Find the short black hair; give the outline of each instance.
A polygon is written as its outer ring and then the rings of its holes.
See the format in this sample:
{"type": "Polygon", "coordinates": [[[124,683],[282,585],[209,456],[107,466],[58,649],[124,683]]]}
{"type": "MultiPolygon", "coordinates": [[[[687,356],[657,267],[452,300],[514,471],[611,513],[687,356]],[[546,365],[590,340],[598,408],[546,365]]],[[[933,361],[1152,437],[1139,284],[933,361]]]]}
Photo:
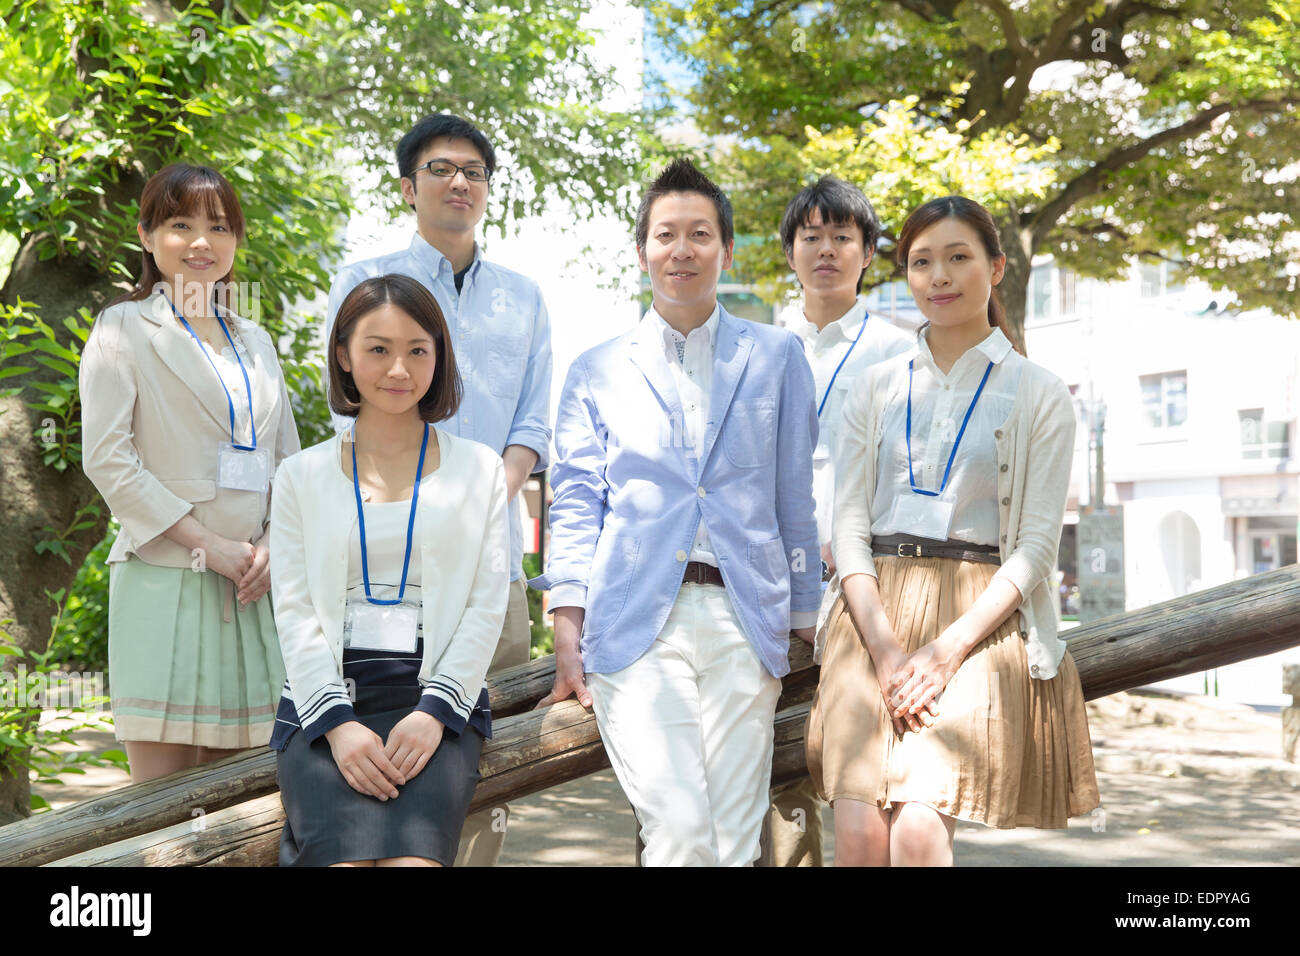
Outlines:
{"type": "Polygon", "coordinates": [[[479,153],[490,175],[496,170],[496,158],[494,149],[484,134],[468,120],[452,114],[441,113],[429,115],[418,121],[401,139],[396,148],[396,154],[399,176],[404,178],[412,176],[417,159],[431,141],[439,137],[467,140],[479,153]]]}
{"type": "MultiPolygon", "coordinates": [[[[792,252],[796,235],[800,227],[806,226],[814,210],[818,211],[823,224],[851,223],[858,226],[863,236],[865,250],[874,253],[882,231],[881,223],[870,201],[856,186],[830,175],[823,175],[819,180],[801,190],[786,207],[779,229],[783,250],[788,257],[792,252]]],[[[863,271],[858,280],[857,291],[861,291],[863,271]]]]}
{"type": "Polygon", "coordinates": [[[696,167],[689,158],[680,157],[671,161],[651,184],[642,198],[636,218],[635,237],[637,249],[645,249],[648,239],[650,210],[656,200],[667,194],[689,192],[702,194],[713,202],[717,213],[723,246],[730,246],[734,239],[734,225],[732,207],[723,190],[696,167]]]}

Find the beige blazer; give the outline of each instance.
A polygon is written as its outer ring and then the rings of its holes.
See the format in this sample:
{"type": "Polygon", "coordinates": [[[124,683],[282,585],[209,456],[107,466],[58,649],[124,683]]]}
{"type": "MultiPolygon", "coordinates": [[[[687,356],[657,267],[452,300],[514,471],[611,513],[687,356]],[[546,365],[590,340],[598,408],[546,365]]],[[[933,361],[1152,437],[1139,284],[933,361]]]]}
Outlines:
{"type": "MultiPolygon", "coordinates": [[[[195,559],[189,550],[161,535],[189,512],[211,531],[234,540],[254,542],[265,533],[270,493],[217,488],[218,445],[230,439],[229,407],[225,391],[207,357],[177,319],[160,292],[142,300],[119,303],[104,310],[95,321],[82,356],[79,375],[82,416],[83,469],[122,526],[107,561],[123,561],[132,553],[153,566],[190,567],[195,559]]],[[[272,473],[283,459],[301,450],[292,409],[275,348],[269,334],[251,321],[235,316],[231,332],[241,339],[252,360],[248,369],[258,446],[269,450],[272,473]]]]}
{"type": "MultiPolygon", "coordinates": [[[[995,576],[1012,582],[1023,596],[1019,610],[1031,677],[1044,680],[1053,678],[1067,647],[1059,635],[1058,598],[1051,580],[1057,560],[1074,450],[1075,416],[1068,387],[1054,374],[1011,351],[1003,361],[1022,365],[1017,393],[1009,417],[994,433],[998,466],[999,550],[1002,564],[995,576]]],[[[871,548],[872,500],[876,484],[876,457],[881,438],[880,431],[893,373],[908,362],[910,352],[871,367],[857,381],[845,405],[837,467],[832,549],[841,581],[856,573],[876,574],[871,548]]]]}

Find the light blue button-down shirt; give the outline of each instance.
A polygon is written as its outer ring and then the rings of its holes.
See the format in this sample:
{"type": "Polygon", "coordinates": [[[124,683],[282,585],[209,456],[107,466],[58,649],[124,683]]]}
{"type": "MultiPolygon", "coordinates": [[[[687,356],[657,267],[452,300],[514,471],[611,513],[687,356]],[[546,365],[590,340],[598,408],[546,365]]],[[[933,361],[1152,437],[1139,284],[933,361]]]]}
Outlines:
{"type": "MultiPolygon", "coordinates": [[[[346,265],[336,276],[330,291],[325,328],[327,344],[339,306],[356,285],[373,276],[397,273],[415,278],[433,293],[447,321],[463,387],[463,399],[457,414],[439,425],[448,432],[485,444],[501,455],[509,444],[528,447],[539,455],[534,474],[548,468],[551,433],[549,415],[552,363],[549,320],[539,287],[533,280],[482,258],[477,251],[457,293],[451,262],[416,232],[408,249],[346,265]]],[[[521,578],[523,547],[518,495],[509,503],[511,581],[521,578]]],[[[353,419],[333,415],[336,431],[350,427],[353,419]]]]}

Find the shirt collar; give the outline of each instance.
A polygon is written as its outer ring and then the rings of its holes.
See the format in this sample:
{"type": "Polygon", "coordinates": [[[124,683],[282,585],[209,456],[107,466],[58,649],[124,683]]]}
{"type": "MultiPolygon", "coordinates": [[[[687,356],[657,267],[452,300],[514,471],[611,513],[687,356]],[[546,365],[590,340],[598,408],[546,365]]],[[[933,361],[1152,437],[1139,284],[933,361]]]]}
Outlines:
{"type": "MultiPolygon", "coordinates": [[[[643,321],[647,327],[662,338],[665,348],[671,348],[675,336],[681,335],[662,318],[652,304],[643,321]]],[[[711,348],[716,340],[716,333],[720,322],[718,305],[716,301],[714,310],[701,328],[706,331],[708,344],[711,348]]]]}
{"type": "MultiPolygon", "coordinates": [[[[411,256],[423,265],[434,278],[438,277],[445,262],[449,273],[454,271],[448,259],[438,250],[429,243],[416,231],[413,236],[408,250],[411,256]]],[[[482,262],[481,248],[475,242],[474,257],[467,271],[467,276],[475,276],[482,262]]]]}
{"type": "Polygon", "coordinates": [[[826,325],[824,329],[819,330],[815,324],[805,319],[801,332],[803,338],[817,346],[824,347],[835,344],[837,339],[853,341],[858,334],[865,314],[867,301],[865,296],[859,295],[850,309],[840,318],[826,325]]]}
{"type": "MultiPolygon", "coordinates": [[[[980,352],[993,364],[1000,364],[1014,348],[1000,328],[994,327],[991,333],[983,340],[969,350],[954,363],[953,370],[975,352],[980,352]]],[[[917,345],[920,356],[933,367],[937,368],[930,350],[925,332],[929,325],[928,321],[918,332],[917,345]]]]}

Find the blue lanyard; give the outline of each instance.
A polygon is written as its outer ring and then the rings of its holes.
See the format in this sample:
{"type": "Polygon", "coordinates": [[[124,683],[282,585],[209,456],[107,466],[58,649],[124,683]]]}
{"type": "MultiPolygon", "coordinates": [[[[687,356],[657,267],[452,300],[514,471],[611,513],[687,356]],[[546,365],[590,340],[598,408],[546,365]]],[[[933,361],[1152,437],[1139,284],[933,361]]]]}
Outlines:
{"type": "Polygon", "coordinates": [[[857,334],[854,340],[834,371],[828,384],[822,399],[819,405],[817,415],[820,420],[822,412],[835,381],[841,369],[849,357],[861,337],[869,315],[865,314],[857,334]]]}
{"type": "Polygon", "coordinates": [[[249,406],[249,419],[252,445],[241,445],[237,443],[235,435],[235,417],[232,397],[211,356],[182,314],[177,310],[169,298],[165,296],[173,312],[198,345],[200,350],[210,363],[226,395],[228,401],[232,447],[242,451],[255,451],[257,447],[251,387],[246,369],[241,359],[224,321],[214,305],[218,320],[239,365],[245,383],[249,406]]]}
{"type": "Polygon", "coordinates": [[[404,559],[398,598],[393,600],[380,600],[372,597],[368,569],[367,550],[363,507],[357,474],[356,451],[356,430],[354,424],[352,435],[352,468],[354,489],[359,525],[364,588],[367,602],[374,605],[397,605],[402,602],[408,574],[409,562],[412,547],[414,522],[416,514],[423,467],[427,445],[429,429],[427,423],[424,429],[415,479],[407,530],[404,559]]]}
{"type": "Polygon", "coordinates": [[[906,436],[909,470],[909,482],[913,493],[934,497],[940,496],[946,488],[957,451],[972,414],[993,367],[994,362],[990,361],[966,413],[950,454],[940,488],[937,492],[923,490],[916,485],[914,476],[911,443],[912,417],[912,379],[914,360],[909,362],[909,385],[906,418],[906,436]]]}

